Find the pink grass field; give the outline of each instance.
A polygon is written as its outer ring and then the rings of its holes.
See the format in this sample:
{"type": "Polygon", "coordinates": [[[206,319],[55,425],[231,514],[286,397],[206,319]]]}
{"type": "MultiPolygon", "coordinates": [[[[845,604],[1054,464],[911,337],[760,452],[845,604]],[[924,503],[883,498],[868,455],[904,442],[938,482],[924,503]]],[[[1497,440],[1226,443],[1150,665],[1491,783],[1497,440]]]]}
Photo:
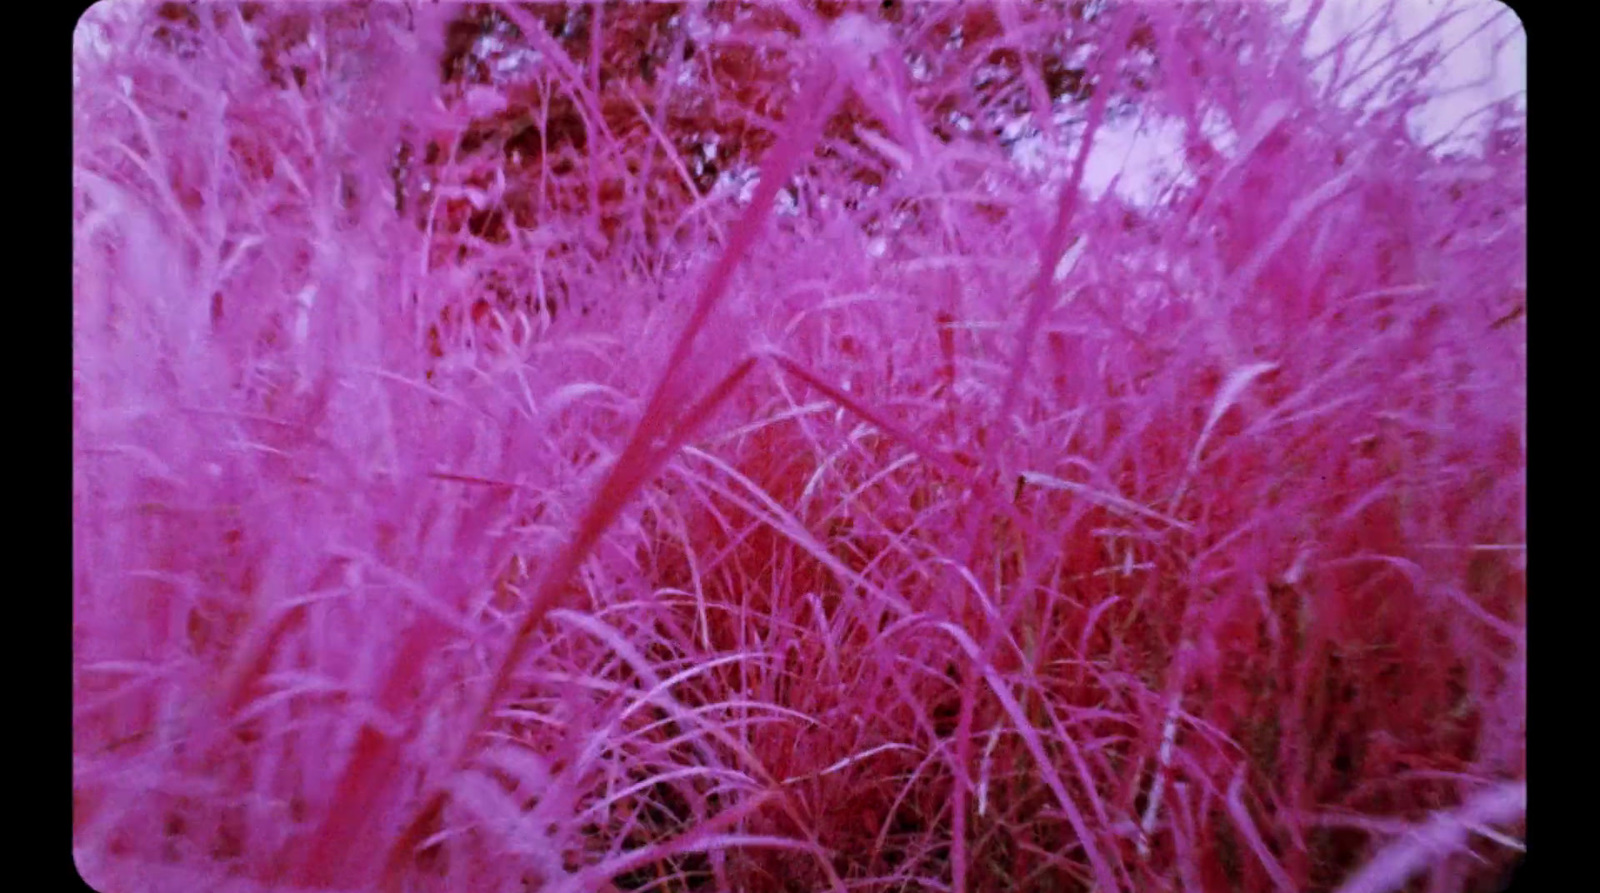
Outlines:
{"type": "Polygon", "coordinates": [[[686,4],[169,3],[105,0],[79,23],[74,51],[73,846],[79,872],[104,893],[231,891],[1349,891],[1490,891],[1523,851],[1526,763],[1526,128],[1521,95],[1467,109],[1440,135],[1418,126],[1451,50],[1517,39],[1516,19],[1465,3],[686,4]],[[1162,147],[1138,166],[1121,162],[1140,139],[1162,147]]]}

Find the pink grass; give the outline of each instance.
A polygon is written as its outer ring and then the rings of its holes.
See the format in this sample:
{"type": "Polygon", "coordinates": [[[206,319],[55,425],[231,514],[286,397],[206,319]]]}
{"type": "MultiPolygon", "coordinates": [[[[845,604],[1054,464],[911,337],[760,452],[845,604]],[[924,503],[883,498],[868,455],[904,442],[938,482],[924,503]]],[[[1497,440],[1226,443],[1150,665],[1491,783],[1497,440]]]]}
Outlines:
{"type": "Polygon", "coordinates": [[[1333,4],[447,5],[127,4],[97,5],[79,27],[74,66],[74,853],[84,877],[104,891],[1321,890],[1487,889],[1522,850],[1526,765],[1525,125],[1518,97],[1480,107],[1445,136],[1425,132],[1443,40],[1503,44],[1518,28],[1462,3],[1423,15],[1414,40],[1388,40],[1398,3],[1335,28],[1333,4]],[[1171,139],[1157,163],[1116,170],[1131,141],[1171,139]]]}

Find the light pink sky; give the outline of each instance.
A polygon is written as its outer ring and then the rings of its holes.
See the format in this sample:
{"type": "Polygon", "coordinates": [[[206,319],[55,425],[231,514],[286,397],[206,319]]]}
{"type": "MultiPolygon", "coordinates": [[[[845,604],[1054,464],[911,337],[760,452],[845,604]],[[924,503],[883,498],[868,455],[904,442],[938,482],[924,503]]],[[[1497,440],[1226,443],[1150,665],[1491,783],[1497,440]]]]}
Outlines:
{"type": "MultiPolygon", "coordinates": [[[[1441,96],[1418,113],[1412,121],[1420,137],[1428,142],[1446,135],[1461,119],[1494,102],[1526,91],[1526,37],[1512,11],[1497,0],[1397,0],[1393,28],[1376,41],[1370,58],[1376,59],[1392,47],[1421,31],[1443,11],[1462,8],[1461,15],[1441,28],[1436,38],[1441,48],[1461,45],[1442,60],[1431,80],[1441,96]],[[1486,21],[1492,24],[1474,34],[1486,21]]],[[[1117,191],[1131,201],[1149,200],[1160,186],[1183,172],[1175,169],[1181,156],[1182,125],[1146,119],[1143,131],[1135,134],[1133,124],[1101,130],[1086,173],[1085,188],[1092,194],[1100,194],[1119,173],[1117,191]]],[[[1389,0],[1328,0],[1308,34],[1308,53],[1325,49],[1382,9],[1389,0]]],[[[1280,0],[1292,20],[1304,15],[1312,5],[1311,0],[1280,0]]],[[[1472,130],[1465,127],[1456,137],[1471,136],[1472,130]]]]}
{"type": "MultiPolygon", "coordinates": [[[[1441,49],[1454,48],[1437,67],[1432,85],[1448,94],[1435,101],[1415,122],[1424,138],[1440,136],[1468,113],[1526,90],[1526,36],[1512,10],[1496,0],[1397,0],[1394,30],[1379,41],[1375,55],[1420,32],[1443,11],[1461,8],[1462,14],[1442,27],[1436,41],[1441,49]]],[[[1387,0],[1329,0],[1310,33],[1308,50],[1317,52],[1385,6],[1387,0]]],[[[1288,0],[1291,7],[1308,7],[1308,0],[1288,0]]]]}

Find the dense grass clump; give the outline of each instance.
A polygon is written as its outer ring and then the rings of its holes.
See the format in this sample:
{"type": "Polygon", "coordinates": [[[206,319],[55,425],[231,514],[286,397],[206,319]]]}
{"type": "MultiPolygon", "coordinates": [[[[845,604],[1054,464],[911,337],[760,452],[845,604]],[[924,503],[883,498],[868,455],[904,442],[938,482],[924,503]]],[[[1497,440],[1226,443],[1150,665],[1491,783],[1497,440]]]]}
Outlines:
{"type": "Polygon", "coordinates": [[[74,847],[80,871],[98,890],[689,891],[1487,890],[1517,855],[1525,802],[1525,126],[1517,97],[1485,106],[1443,139],[1419,130],[1452,34],[1503,43],[1516,22],[1449,5],[1397,40],[1395,6],[1331,30],[1323,4],[466,5],[106,2],[81,22],[74,67],[74,847]],[[1116,177],[1119,147],[1164,134],[1170,150],[1116,177]]]}

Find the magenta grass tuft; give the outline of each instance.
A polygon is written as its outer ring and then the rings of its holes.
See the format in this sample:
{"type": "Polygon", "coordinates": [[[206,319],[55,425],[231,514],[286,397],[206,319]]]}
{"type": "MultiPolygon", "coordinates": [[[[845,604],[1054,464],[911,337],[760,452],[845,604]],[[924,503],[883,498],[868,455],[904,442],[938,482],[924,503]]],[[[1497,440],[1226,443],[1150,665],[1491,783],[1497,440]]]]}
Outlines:
{"type": "Polygon", "coordinates": [[[1526,804],[1526,131],[1520,83],[1473,106],[1445,80],[1467,55],[1514,56],[1521,27],[1493,4],[1305,3],[807,3],[788,4],[100,3],[81,19],[74,54],[74,857],[88,883],[104,891],[1080,891],[1488,890],[1522,852],[1526,804]]]}

